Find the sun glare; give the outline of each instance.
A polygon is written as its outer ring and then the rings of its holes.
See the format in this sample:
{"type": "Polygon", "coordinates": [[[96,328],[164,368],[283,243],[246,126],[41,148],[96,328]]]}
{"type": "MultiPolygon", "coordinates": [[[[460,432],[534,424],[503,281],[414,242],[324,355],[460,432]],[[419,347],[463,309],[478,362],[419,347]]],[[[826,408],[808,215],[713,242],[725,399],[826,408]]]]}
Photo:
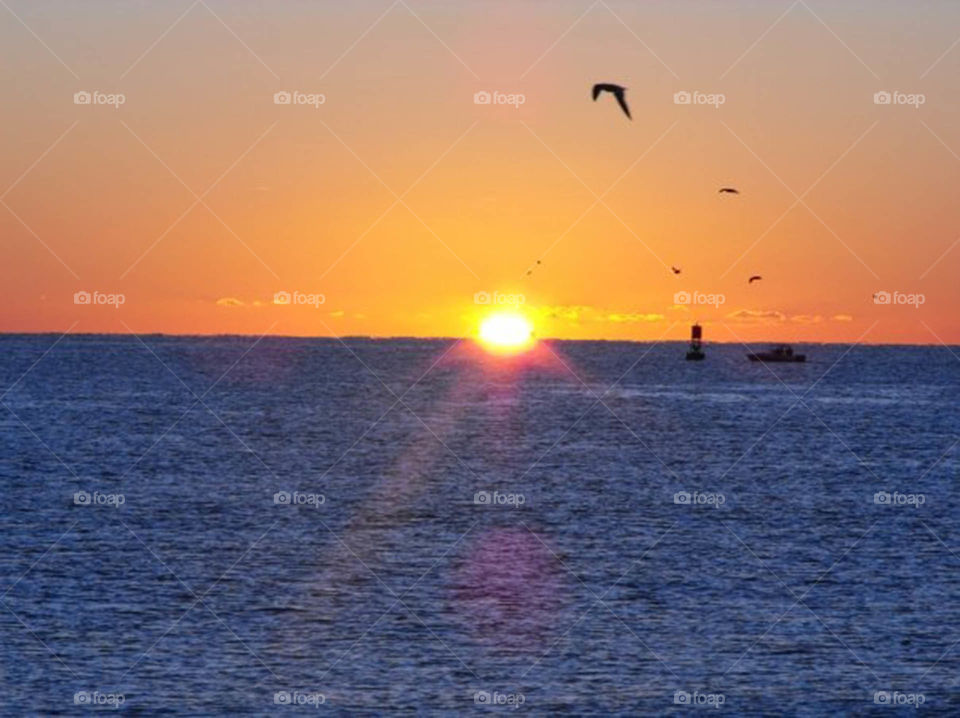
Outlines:
{"type": "Polygon", "coordinates": [[[494,313],[483,319],[479,328],[478,337],[483,346],[489,351],[502,354],[515,354],[526,350],[531,347],[534,341],[532,323],[519,313],[494,313]]]}

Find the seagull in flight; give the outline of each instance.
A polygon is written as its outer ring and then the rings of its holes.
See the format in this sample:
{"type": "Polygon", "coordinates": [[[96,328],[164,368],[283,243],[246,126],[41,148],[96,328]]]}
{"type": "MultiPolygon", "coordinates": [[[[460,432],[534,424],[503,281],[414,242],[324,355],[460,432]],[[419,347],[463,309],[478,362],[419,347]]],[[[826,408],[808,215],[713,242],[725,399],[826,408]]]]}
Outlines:
{"type": "Polygon", "coordinates": [[[632,119],[630,111],[625,98],[625,92],[627,88],[619,85],[607,83],[600,83],[594,85],[592,89],[592,97],[595,102],[602,92],[609,92],[613,94],[621,108],[628,118],[632,119]]]}
{"type": "Polygon", "coordinates": [[[748,284],[752,284],[753,282],[758,280],[762,280],[762,276],[758,275],[754,275],[749,278],[748,283],[748,284]]]}
{"type": "Polygon", "coordinates": [[[672,271],[675,275],[679,275],[681,273],[681,269],[677,267],[671,265],[671,269],[672,271]]]}
{"type": "Polygon", "coordinates": [[[718,190],[719,193],[724,194],[731,194],[738,195],[740,194],[739,190],[733,187],[723,187],[718,190]]]}

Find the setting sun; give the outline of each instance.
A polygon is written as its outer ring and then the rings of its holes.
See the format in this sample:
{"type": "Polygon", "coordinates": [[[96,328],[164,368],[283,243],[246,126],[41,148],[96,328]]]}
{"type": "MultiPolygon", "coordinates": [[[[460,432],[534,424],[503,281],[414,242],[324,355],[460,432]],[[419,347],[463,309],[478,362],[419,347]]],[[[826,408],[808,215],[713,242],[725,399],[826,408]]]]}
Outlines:
{"type": "Polygon", "coordinates": [[[483,346],[489,350],[498,353],[510,354],[522,352],[529,348],[533,343],[533,327],[530,321],[522,315],[514,313],[499,312],[488,316],[482,321],[479,328],[478,337],[483,346]]]}

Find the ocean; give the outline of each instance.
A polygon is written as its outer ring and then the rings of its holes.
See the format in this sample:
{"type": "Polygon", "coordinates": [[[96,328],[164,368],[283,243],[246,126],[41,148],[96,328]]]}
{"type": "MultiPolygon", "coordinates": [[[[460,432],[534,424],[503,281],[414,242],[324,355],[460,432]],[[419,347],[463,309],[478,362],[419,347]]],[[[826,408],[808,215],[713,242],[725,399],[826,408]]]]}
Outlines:
{"type": "Polygon", "coordinates": [[[455,714],[478,712],[593,715],[688,714],[890,715],[919,708],[956,713],[960,708],[960,522],[957,509],[960,352],[943,347],[806,345],[807,364],[748,363],[744,345],[708,345],[705,362],[685,362],[683,343],[543,342],[522,357],[490,357],[468,341],[223,337],[7,335],[0,340],[2,508],[0,512],[0,711],[4,715],[76,715],[103,708],[144,715],[455,714]]]}

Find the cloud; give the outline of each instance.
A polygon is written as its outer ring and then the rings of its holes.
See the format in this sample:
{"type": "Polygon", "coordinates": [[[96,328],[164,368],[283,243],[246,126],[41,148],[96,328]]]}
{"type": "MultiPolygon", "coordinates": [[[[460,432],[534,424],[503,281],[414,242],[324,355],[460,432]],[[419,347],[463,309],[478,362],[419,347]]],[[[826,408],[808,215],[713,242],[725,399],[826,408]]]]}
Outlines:
{"type": "Polygon", "coordinates": [[[833,321],[842,322],[852,322],[854,318],[850,315],[846,314],[837,314],[832,317],[833,321]]]}
{"type": "Polygon", "coordinates": [[[823,317],[819,315],[796,315],[789,318],[791,322],[803,324],[816,324],[823,321],[823,317]]]}
{"type": "Polygon", "coordinates": [[[234,297],[224,297],[216,300],[216,305],[219,306],[232,308],[241,307],[245,306],[245,303],[241,300],[234,297]]]}
{"type": "Polygon", "coordinates": [[[537,311],[541,313],[544,318],[553,319],[561,319],[569,321],[576,322],[585,314],[593,313],[593,308],[585,305],[558,305],[539,307],[537,311]]]}
{"type": "Polygon", "coordinates": [[[786,319],[785,315],[781,312],[774,310],[763,310],[741,309],[727,315],[727,318],[747,322],[781,322],[786,319]]]}
{"type": "Polygon", "coordinates": [[[538,315],[545,319],[555,319],[575,323],[585,322],[590,323],[645,323],[663,321],[664,315],[657,313],[621,312],[602,307],[597,307],[586,305],[558,305],[556,306],[544,306],[536,308],[538,315]]]}
{"type": "Polygon", "coordinates": [[[620,323],[639,323],[660,321],[664,319],[664,315],[655,313],[641,314],[619,314],[615,313],[607,315],[606,320],[611,322],[620,323]]]}

